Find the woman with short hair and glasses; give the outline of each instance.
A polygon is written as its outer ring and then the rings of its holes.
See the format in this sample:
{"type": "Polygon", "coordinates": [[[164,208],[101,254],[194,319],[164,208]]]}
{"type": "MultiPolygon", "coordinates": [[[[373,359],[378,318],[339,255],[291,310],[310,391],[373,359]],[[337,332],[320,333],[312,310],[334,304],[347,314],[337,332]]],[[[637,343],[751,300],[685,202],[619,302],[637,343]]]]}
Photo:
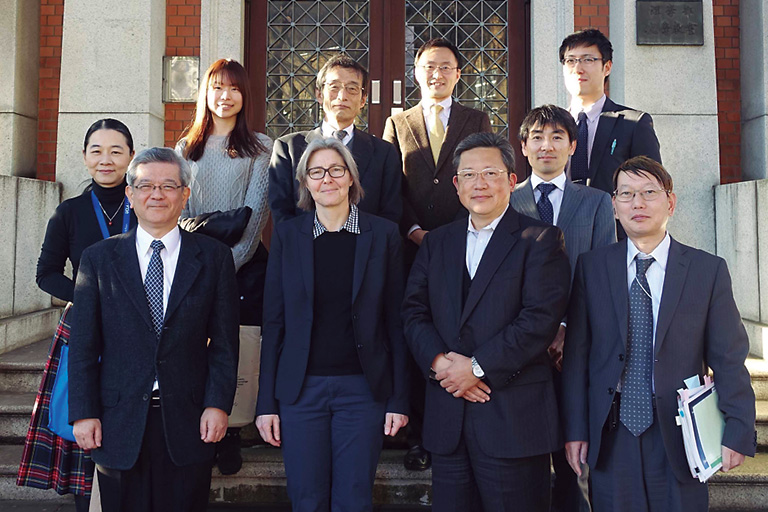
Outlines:
{"type": "Polygon", "coordinates": [[[406,351],[399,312],[403,294],[401,242],[396,223],[360,211],[356,205],[364,195],[353,156],[339,140],[329,138],[313,140],[304,151],[295,175],[300,187],[298,206],[309,213],[278,224],[273,236],[265,289],[263,337],[256,424],[264,441],[283,449],[288,491],[294,511],[337,510],[371,511],[374,478],[382,443],[381,433],[392,436],[408,422],[406,351]]]}

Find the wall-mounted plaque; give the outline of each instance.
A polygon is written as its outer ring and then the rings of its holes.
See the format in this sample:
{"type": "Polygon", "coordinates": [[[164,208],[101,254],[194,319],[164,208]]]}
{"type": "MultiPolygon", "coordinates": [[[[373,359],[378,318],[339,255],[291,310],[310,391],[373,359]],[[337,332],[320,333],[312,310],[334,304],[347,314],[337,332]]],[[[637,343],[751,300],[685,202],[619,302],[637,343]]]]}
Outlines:
{"type": "Polygon", "coordinates": [[[636,29],[638,45],[703,45],[703,7],[702,0],[676,0],[672,1],[652,0],[636,0],[636,29]]]}

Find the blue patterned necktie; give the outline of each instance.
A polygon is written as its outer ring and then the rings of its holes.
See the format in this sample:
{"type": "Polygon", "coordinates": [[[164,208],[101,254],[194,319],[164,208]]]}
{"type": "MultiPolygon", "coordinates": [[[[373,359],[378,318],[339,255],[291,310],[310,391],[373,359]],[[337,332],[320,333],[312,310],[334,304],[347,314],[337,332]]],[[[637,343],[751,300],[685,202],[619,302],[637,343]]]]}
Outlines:
{"type": "Polygon", "coordinates": [[[653,422],[652,397],[653,340],[653,318],[651,293],[645,273],[654,260],[653,258],[641,259],[636,257],[636,277],[631,286],[629,293],[629,319],[627,353],[622,384],[620,408],[620,420],[634,436],[638,436],[648,429],[653,422]]]}
{"type": "Polygon", "coordinates": [[[145,292],[149,307],[153,324],[157,338],[159,339],[162,331],[164,315],[163,308],[163,298],[164,276],[163,262],[160,256],[161,252],[164,247],[163,243],[159,240],[153,240],[150,247],[153,251],[148,266],[144,282],[145,292]]]}
{"type": "Polygon", "coordinates": [[[589,176],[588,153],[588,133],[587,116],[583,111],[578,114],[578,132],[576,149],[571,161],[571,181],[578,182],[587,179],[589,176]]]}
{"type": "Polygon", "coordinates": [[[549,224],[554,224],[554,216],[553,205],[547,196],[557,187],[553,184],[549,183],[540,183],[537,187],[541,195],[537,203],[537,207],[540,219],[541,220],[549,224]]]}

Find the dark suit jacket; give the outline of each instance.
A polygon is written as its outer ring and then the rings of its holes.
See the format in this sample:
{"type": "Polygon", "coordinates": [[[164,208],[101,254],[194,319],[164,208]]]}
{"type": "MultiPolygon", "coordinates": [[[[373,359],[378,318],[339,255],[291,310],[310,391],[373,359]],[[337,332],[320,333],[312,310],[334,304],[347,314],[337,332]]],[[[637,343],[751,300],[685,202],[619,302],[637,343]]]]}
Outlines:
{"type": "Polygon", "coordinates": [[[69,420],[100,418],[104,437],[102,447],[90,452],[94,462],[109,468],[127,471],[136,461],[141,447],[153,384],[156,375],[161,395],[164,430],[171,459],[177,466],[202,462],[213,457],[215,445],[202,443],[199,432],[200,418],[204,408],[215,407],[230,413],[236,388],[238,357],[238,301],[233,259],[229,247],[211,238],[182,231],[180,253],[167,306],[162,338],[156,340],[137,258],[135,229],[93,245],[83,252],[75,290],[69,364],[70,391],[69,420]]]}
{"type": "MultiPolygon", "coordinates": [[[[691,481],[680,429],[675,423],[677,389],[683,387],[683,380],[695,374],[703,375],[708,365],[713,371],[719,397],[719,406],[726,418],[723,444],[742,454],[753,456],[756,448],[755,417],[755,398],[744,362],[748,352],[748,338],[732,295],[731,280],[724,259],[679,243],[672,238],[656,328],[654,376],[658,419],[667,456],[678,480],[691,481]]],[[[624,370],[628,326],[627,239],[583,255],[579,258],[568,315],[569,322],[564,350],[563,387],[563,413],[566,441],[589,441],[588,462],[592,468],[596,464],[601,445],[602,431],[613,397],[614,390],[624,370]]]]}
{"type": "MultiPolygon", "coordinates": [[[[616,231],[611,200],[610,196],[602,191],[576,184],[567,179],[563,191],[563,197],[556,225],[563,231],[566,251],[573,271],[580,254],[616,242],[616,231]]],[[[510,198],[510,205],[519,213],[540,220],[530,179],[527,179],[516,187],[510,198]]]]}
{"type": "Polygon", "coordinates": [[[652,118],[649,114],[617,104],[607,97],[596,130],[591,154],[589,168],[591,179],[589,185],[609,193],[613,192],[612,178],[615,171],[623,162],[632,157],[645,155],[661,163],[660,146],[654,130],[652,118]],[[615,148],[611,148],[615,140],[615,148]]]}
{"type": "Polygon", "coordinates": [[[386,122],[383,139],[392,143],[399,153],[405,178],[403,182],[403,215],[400,228],[405,233],[416,223],[426,230],[430,230],[456,220],[459,211],[463,209],[459,201],[452,179],[456,171],[452,163],[454,151],[459,142],[471,134],[479,132],[491,132],[491,126],[488,114],[462,105],[453,101],[444,141],[436,165],[433,158],[429,142],[429,138],[421,105],[417,106],[388,118],[386,122]]]}
{"type": "MultiPolygon", "coordinates": [[[[374,136],[355,128],[350,150],[357,165],[362,187],[365,195],[359,205],[360,210],[386,218],[396,223],[400,221],[402,213],[401,182],[402,173],[399,160],[392,145],[374,136]]],[[[269,202],[275,226],[285,220],[301,215],[304,211],[295,206],[298,200],[298,183],[295,178],[296,170],[300,159],[308,144],[313,140],[322,137],[321,127],[311,131],[299,132],[281,137],[275,141],[269,169],[269,202]]]]}
{"type": "MultiPolygon", "coordinates": [[[[276,226],[270,251],[265,288],[264,319],[259,390],[256,415],[278,414],[278,401],[290,404],[295,402],[301,391],[306,373],[312,332],[314,291],[313,232],[314,213],[309,213],[276,226]]],[[[386,403],[387,412],[408,414],[406,350],[399,313],[403,291],[401,240],[396,225],[387,220],[360,211],[359,224],[362,233],[356,236],[352,305],[354,335],[362,368],[375,400],[386,403]]]]}
{"type": "Polygon", "coordinates": [[[485,454],[502,458],[531,456],[551,452],[562,446],[551,369],[547,349],[555,335],[567,305],[570,271],[561,232],[558,228],[521,215],[509,208],[491,238],[469,288],[465,304],[462,308],[462,284],[465,267],[467,220],[463,219],[431,231],[421,245],[409,277],[402,311],[406,338],[419,368],[427,378],[432,362],[438,354],[451,351],[475,357],[485,373],[485,379],[492,391],[488,403],[471,403],[445,392],[436,380],[427,379],[423,446],[433,453],[448,454],[455,450],[461,438],[463,421],[472,421],[479,442],[485,454]]]}

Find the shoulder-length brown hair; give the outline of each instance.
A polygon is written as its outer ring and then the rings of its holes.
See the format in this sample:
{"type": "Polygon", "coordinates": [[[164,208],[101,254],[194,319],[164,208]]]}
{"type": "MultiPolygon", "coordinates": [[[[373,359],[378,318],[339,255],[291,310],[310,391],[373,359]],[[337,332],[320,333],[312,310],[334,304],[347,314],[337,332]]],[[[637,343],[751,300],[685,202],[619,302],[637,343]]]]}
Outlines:
{"type": "Polygon", "coordinates": [[[211,65],[205,73],[199,87],[194,120],[186,129],[182,138],[185,143],[183,153],[185,158],[195,161],[199,160],[204,152],[206,143],[213,127],[212,115],[207,105],[207,93],[210,85],[224,78],[239,89],[242,95],[243,103],[241,111],[238,113],[235,126],[228,139],[227,152],[231,158],[244,157],[255,157],[267,150],[257,137],[252,128],[253,124],[252,102],[250,98],[250,86],[247,72],[239,62],[229,59],[219,59],[211,65]]]}

